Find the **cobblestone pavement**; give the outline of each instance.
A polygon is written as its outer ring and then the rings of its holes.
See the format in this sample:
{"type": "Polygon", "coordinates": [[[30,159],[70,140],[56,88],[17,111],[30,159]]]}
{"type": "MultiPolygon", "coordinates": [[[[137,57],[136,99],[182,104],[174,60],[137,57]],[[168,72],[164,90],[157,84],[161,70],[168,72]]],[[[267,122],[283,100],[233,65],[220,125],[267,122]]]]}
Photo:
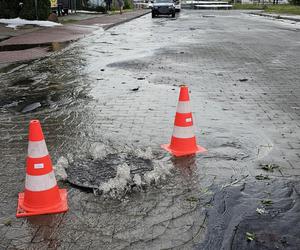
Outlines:
{"type": "MultiPolygon", "coordinates": [[[[292,182],[299,183],[299,141],[300,88],[299,81],[300,61],[299,24],[267,19],[234,11],[184,11],[174,18],[152,18],[148,15],[106,31],[99,31],[42,60],[7,68],[1,74],[2,88],[0,92],[1,152],[2,157],[1,172],[0,247],[6,249],[34,249],[41,248],[64,249],[201,249],[211,219],[207,211],[213,204],[211,200],[215,191],[238,185],[246,186],[246,191],[242,195],[248,197],[248,186],[254,184],[250,189],[261,198],[271,196],[275,204],[283,194],[277,195],[276,182],[284,182],[280,186],[295,202],[299,202],[299,191],[285,191],[286,183],[292,182]],[[56,165],[65,158],[69,160],[100,154],[103,145],[118,144],[120,148],[126,144],[136,148],[150,147],[167,171],[158,173],[160,180],[143,191],[134,191],[117,200],[107,196],[98,196],[76,188],[65,182],[58,183],[67,188],[70,211],[62,215],[41,216],[25,219],[15,219],[17,195],[24,187],[24,160],[26,156],[28,121],[33,118],[41,119],[49,151],[56,165]],[[179,87],[181,83],[189,84],[198,142],[209,150],[207,154],[175,160],[160,149],[159,145],[170,140],[179,87]],[[39,102],[41,106],[31,112],[22,112],[27,105],[39,102]],[[254,177],[261,174],[271,180],[259,180],[254,177]],[[264,171],[263,166],[275,169],[264,171]]],[[[259,240],[243,245],[243,249],[266,249],[268,243],[258,242],[259,240]]],[[[294,210],[294,218],[299,218],[299,210],[294,210]]],[[[291,236],[289,243],[298,242],[291,236]]],[[[243,236],[249,230],[244,226],[243,236]]],[[[232,249],[240,249],[234,243],[232,249]]]]}

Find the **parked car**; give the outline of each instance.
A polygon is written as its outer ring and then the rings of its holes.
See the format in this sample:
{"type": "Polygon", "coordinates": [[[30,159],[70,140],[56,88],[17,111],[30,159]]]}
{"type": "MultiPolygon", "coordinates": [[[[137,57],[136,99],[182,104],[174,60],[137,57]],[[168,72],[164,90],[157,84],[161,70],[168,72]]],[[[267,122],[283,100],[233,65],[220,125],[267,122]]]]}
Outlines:
{"type": "Polygon", "coordinates": [[[175,6],[175,10],[176,12],[180,12],[181,10],[181,0],[174,0],[175,6]]]}
{"type": "Polygon", "coordinates": [[[144,0],[145,5],[146,3],[147,8],[152,9],[153,4],[153,0],[144,0]]]}
{"type": "Polygon", "coordinates": [[[159,15],[172,15],[172,17],[175,17],[175,5],[173,0],[154,0],[152,8],[152,18],[153,18],[159,15]]]}

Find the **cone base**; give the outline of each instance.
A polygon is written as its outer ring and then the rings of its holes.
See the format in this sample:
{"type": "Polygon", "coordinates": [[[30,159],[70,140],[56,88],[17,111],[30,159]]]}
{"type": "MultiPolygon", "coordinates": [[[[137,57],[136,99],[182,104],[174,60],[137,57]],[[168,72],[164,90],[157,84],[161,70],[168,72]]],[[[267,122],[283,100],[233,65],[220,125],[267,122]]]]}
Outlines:
{"type": "Polygon", "coordinates": [[[183,151],[179,151],[171,149],[170,144],[165,144],[161,145],[162,148],[169,152],[173,155],[177,157],[183,156],[190,155],[197,153],[200,153],[207,152],[207,149],[204,148],[198,145],[196,145],[196,149],[191,151],[192,150],[183,151]]]}
{"type": "Polygon", "coordinates": [[[49,214],[60,213],[65,212],[68,210],[67,197],[67,190],[65,189],[59,189],[59,193],[61,198],[61,201],[57,206],[48,208],[42,208],[38,211],[26,211],[22,208],[24,203],[24,193],[19,193],[18,205],[17,210],[16,216],[17,218],[22,217],[32,216],[36,215],[49,214]]]}

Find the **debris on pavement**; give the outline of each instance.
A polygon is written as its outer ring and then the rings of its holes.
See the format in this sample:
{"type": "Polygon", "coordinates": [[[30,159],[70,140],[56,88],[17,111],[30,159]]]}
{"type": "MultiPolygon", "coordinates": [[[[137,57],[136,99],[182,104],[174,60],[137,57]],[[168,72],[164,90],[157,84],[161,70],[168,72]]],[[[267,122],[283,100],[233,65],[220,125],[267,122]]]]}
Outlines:
{"type": "Polygon", "coordinates": [[[136,88],[131,89],[131,91],[138,91],[140,87],[136,87],[136,88]]]}
{"type": "Polygon", "coordinates": [[[275,164],[260,164],[261,168],[262,169],[269,172],[274,172],[274,170],[279,168],[279,166],[275,164]]]}
{"type": "Polygon", "coordinates": [[[269,176],[265,176],[261,174],[260,175],[256,175],[255,178],[258,180],[270,180],[269,176]]]}
{"type": "Polygon", "coordinates": [[[255,234],[254,233],[246,232],[246,238],[248,241],[252,241],[255,240],[255,234]]]}
{"type": "Polygon", "coordinates": [[[40,102],[37,102],[30,104],[23,108],[21,112],[23,113],[27,113],[28,112],[33,111],[42,106],[40,102]]]}

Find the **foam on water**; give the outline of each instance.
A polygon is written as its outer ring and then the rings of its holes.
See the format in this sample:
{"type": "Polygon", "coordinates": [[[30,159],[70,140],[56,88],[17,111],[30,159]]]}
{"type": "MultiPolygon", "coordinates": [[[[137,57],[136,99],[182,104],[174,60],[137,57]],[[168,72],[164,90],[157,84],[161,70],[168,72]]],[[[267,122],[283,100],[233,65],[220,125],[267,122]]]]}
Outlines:
{"type": "Polygon", "coordinates": [[[57,174],[61,179],[66,180],[70,183],[80,188],[87,188],[92,190],[95,195],[102,195],[109,196],[113,198],[121,198],[129,192],[143,190],[153,184],[158,184],[161,180],[165,180],[170,173],[173,164],[168,164],[168,160],[163,159],[158,152],[153,152],[152,147],[136,147],[127,144],[123,144],[110,140],[106,140],[92,143],[87,149],[85,154],[74,157],[68,156],[59,158],[56,166],[57,174]],[[65,175],[66,171],[68,176],[65,175]]]}
{"type": "Polygon", "coordinates": [[[99,190],[103,192],[104,194],[108,194],[113,197],[116,198],[121,195],[127,190],[130,179],[131,181],[130,171],[130,167],[125,163],[117,167],[117,174],[115,178],[111,178],[108,182],[103,183],[99,188],[99,190]]]}
{"type": "Polygon", "coordinates": [[[107,155],[110,153],[114,153],[114,150],[110,147],[109,147],[103,143],[93,143],[90,148],[89,150],[89,154],[95,159],[102,159],[107,155]]]}
{"type": "Polygon", "coordinates": [[[65,180],[67,179],[67,175],[66,170],[67,169],[69,164],[68,159],[63,156],[61,156],[58,160],[56,164],[55,163],[54,168],[57,180],[65,180]]]}
{"type": "Polygon", "coordinates": [[[163,164],[162,162],[157,162],[159,161],[155,162],[154,168],[152,171],[145,173],[144,178],[145,182],[148,184],[157,183],[161,180],[165,180],[166,178],[170,173],[172,166],[167,164],[163,164]]]}
{"type": "Polygon", "coordinates": [[[133,182],[139,187],[142,185],[142,180],[140,175],[139,174],[135,174],[133,178],[133,182]]]}
{"type": "Polygon", "coordinates": [[[135,155],[138,157],[145,159],[149,159],[149,160],[153,159],[153,155],[152,148],[150,147],[148,147],[144,149],[139,148],[134,151],[135,155]]]}
{"type": "Polygon", "coordinates": [[[100,185],[99,189],[94,191],[95,196],[99,193],[110,196],[114,198],[121,198],[127,193],[131,191],[134,186],[139,190],[143,187],[150,186],[150,185],[159,184],[159,182],[165,180],[170,173],[172,168],[170,165],[164,164],[161,162],[155,162],[154,169],[148,172],[141,176],[140,174],[135,174],[132,176],[130,172],[132,168],[125,163],[117,167],[117,174],[115,178],[110,179],[106,182],[100,185]]]}

